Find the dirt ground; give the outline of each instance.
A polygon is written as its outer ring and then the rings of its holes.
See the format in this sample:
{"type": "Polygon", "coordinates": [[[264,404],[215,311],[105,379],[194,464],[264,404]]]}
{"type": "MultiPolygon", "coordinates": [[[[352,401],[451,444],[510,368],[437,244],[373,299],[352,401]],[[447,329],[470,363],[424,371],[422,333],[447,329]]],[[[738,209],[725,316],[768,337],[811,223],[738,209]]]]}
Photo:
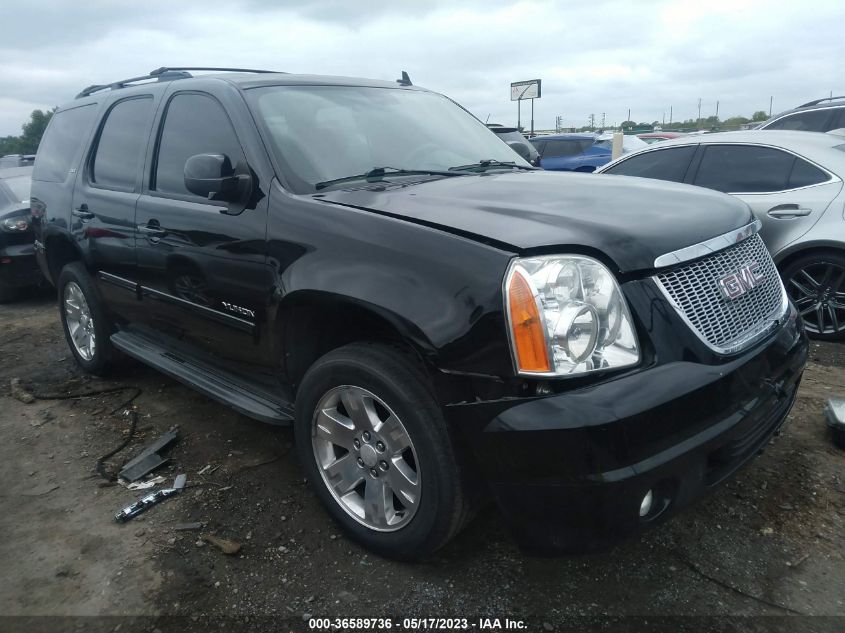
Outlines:
{"type": "Polygon", "coordinates": [[[413,565],[382,560],[345,539],[310,493],[292,450],[292,432],[247,419],[141,365],[128,362],[119,375],[107,380],[86,376],[75,365],[63,339],[52,293],[46,290],[0,309],[0,610],[0,630],[291,630],[307,629],[308,617],[466,617],[478,628],[480,617],[522,619],[529,630],[643,630],[661,624],[672,630],[845,630],[845,452],[831,445],[821,410],[828,396],[845,393],[845,345],[815,343],[797,402],[783,433],[750,466],[708,498],[663,525],[599,554],[551,558],[532,558],[518,549],[494,509],[485,510],[458,538],[431,561],[413,565]],[[188,473],[188,489],[123,526],[112,515],[137,494],[104,481],[95,471],[95,460],[125,439],[130,423],[121,413],[131,400],[141,417],[132,444],[108,463],[118,467],[145,443],[176,424],[181,435],[162,474],[188,473]],[[241,553],[229,557],[199,538],[205,532],[241,543],[241,553]],[[9,396],[12,378],[18,378],[37,398],[29,405],[9,396]],[[202,521],[203,531],[174,531],[175,524],[202,521]],[[214,471],[197,474],[209,464],[214,471]]]}

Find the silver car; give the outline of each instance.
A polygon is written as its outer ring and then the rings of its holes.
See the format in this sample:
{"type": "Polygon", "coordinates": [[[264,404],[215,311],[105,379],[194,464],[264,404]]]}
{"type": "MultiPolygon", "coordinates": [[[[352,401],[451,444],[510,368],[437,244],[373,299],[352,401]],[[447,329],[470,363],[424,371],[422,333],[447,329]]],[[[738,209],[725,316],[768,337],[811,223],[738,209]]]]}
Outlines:
{"type": "Polygon", "coordinates": [[[845,137],[832,134],[788,131],[754,130],[755,131],[719,133],[668,140],[623,157],[600,168],[599,173],[654,178],[702,186],[734,195],[747,203],[762,224],[761,235],[777,264],[791,298],[803,316],[807,330],[815,339],[845,339],[845,194],[842,187],[845,174],[845,137]]]}

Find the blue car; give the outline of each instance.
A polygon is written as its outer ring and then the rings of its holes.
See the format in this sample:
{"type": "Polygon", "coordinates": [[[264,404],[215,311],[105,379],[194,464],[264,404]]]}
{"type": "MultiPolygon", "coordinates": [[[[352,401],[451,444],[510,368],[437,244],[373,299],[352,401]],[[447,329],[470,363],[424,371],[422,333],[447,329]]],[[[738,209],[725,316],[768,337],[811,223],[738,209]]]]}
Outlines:
{"type": "Polygon", "coordinates": [[[598,135],[590,133],[568,133],[539,136],[529,140],[535,146],[541,157],[540,166],[546,170],[592,172],[610,161],[611,157],[611,140],[599,140],[598,135]]]}

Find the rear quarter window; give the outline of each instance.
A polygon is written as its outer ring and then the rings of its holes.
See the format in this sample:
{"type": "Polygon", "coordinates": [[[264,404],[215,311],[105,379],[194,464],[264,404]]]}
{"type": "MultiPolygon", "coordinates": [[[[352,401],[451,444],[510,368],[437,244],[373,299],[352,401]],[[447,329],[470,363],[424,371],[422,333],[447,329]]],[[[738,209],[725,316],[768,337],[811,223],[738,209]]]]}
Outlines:
{"type": "Polygon", "coordinates": [[[57,112],[53,116],[38,149],[33,174],[33,180],[53,182],[64,182],[70,169],[75,165],[93,124],[97,109],[94,103],[57,112]]]}

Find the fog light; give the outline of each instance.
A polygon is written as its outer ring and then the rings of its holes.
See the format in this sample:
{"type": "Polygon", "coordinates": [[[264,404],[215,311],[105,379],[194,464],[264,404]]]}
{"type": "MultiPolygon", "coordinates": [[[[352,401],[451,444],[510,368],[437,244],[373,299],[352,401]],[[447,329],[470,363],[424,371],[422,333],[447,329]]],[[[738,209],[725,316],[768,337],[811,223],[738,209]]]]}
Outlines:
{"type": "Polygon", "coordinates": [[[650,512],[652,508],[653,502],[653,494],[652,490],[649,490],[643,498],[641,502],[639,513],[639,517],[646,517],[650,512]]]}

